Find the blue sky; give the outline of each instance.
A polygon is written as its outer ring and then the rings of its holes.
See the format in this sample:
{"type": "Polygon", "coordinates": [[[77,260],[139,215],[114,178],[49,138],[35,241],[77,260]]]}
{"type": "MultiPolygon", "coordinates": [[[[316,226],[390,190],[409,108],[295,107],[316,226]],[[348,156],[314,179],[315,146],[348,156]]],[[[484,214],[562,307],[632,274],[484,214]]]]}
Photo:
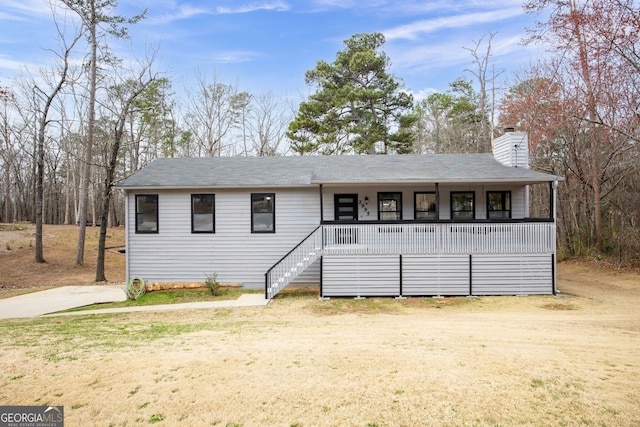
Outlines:
{"type": "MultiPolygon", "coordinates": [[[[142,56],[149,47],[157,49],[156,69],[174,82],[174,91],[179,92],[193,84],[197,75],[216,75],[220,79],[256,95],[269,90],[278,95],[294,97],[304,96],[310,92],[304,81],[304,72],[313,68],[318,60],[333,61],[344,40],[357,33],[382,32],[386,37],[385,50],[392,62],[391,72],[404,82],[407,89],[419,97],[438,91],[447,91],[448,83],[459,77],[473,78],[465,69],[473,67],[471,54],[463,48],[473,48],[483,36],[487,41],[489,32],[497,33],[492,41],[493,63],[496,71],[504,71],[501,80],[532,64],[540,53],[538,49],[520,45],[527,27],[532,27],[537,17],[523,13],[521,0],[433,0],[429,1],[357,0],[216,0],[120,0],[117,13],[130,17],[147,7],[148,17],[130,29],[132,40],[116,45],[116,53],[123,58],[142,56]]],[[[57,48],[49,3],[45,0],[3,0],[0,12],[0,85],[11,85],[11,79],[28,69],[35,73],[40,66],[53,62],[55,56],[46,50],[57,48]]]]}

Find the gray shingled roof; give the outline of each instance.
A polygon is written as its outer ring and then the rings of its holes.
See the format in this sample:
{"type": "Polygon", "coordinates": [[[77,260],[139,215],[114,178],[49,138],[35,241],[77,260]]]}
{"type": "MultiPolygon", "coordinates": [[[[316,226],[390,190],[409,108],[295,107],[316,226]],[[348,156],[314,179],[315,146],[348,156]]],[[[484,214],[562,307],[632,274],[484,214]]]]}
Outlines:
{"type": "Polygon", "coordinates": [[[191,158],[166,158],[158,159],[119,183],[117,187],[126,189],[147,188],[274,187],[299,186],[327,183],[393,183],[426,182],[430,183],[461,182],[511,182],[530,183],[555,181],[558,177],[522,168],[507,167],[497,162],[491,154],[442,154],[438,155],[369,155],[249,157],[191,158]]]}

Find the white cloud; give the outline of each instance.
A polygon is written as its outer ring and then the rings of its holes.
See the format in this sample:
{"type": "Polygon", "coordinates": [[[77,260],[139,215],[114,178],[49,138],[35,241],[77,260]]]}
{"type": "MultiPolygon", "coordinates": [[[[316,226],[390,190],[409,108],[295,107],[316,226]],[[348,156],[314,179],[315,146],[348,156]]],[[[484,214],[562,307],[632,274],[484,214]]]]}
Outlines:
{"type": "Polygon", "coordinates": [[[461,28],[480,25],[486,23],[493,23],[525,14],[521,8],[506,9],[449,16],[445,17],[418,21],[408,24],[389,29],[383,31],[386,40],[403,39],[414,40],[425,34],[433,33],[444,29],[461,28]]]}
{"type": "Polygon", "coordinates": [[[24,70],[33,66],[33,64],[30,65],[25,63],[26,62],[11,60],[13,59],[9,59],[4,55],[0,55],[0,69],[9,70],[13,72],[20,71],[24,71],[24,70]]]}
{"type": "Polygon", "coordinates": [[[289,10],[289,6],[285,3],[281,1],[266,3],[257,3],[231,7],[218,7],[214,9],[203,7],[195,7],[188,4],[183,4],[178,7],[174,7],[172,12],[161,16],[149,19],[149,21],[155,24],[168,24],[173,22],[187,19],[201,15],[232,14],[248,13],[262,10],[273,11],[284,11],[289,10]]]}
{"type": "MultiPolygon", "coordinates": [[[[471,39],[465,41],[455,40],[444,43],[433,43],[425,42],[412,46],[396,44],[387,49],[387,52],[392,59],[393,68],[416,70],[445,69],[454,66],[462,66],[461,70],[467,66],[471,66],[472,56],[469,49],[476,47],[471,39]]],[[[498,32],[491,43],[491,58],[495,61],[504,62],[508,61],[515,63],[527,58],[535,57],[540,55],[540,50],[534,47],[521,45],[522,34],[517,34],[502,38],[498,32]]],[[[479,55],[485,55],[488,39],[485,39],[483,44],[478,50],[479,55]]]]}
{"type": "Polygon", "coordinates": [[[0,20],[23,20],[25,16],[38,16],[51,15],[51,9],[49,5],[46,1],[36,0],[3,0],[2,8],[2,12],[0,12],[0,20]]]}
{"type": "Polygon", "coordinates": [[[212,60],[216,63],[237,63],[248,62],[256,60],[258,57],[263,56],[259,53],[250,51],[229,51],[213,54],[212,60]]]}
{"type": "Polygon", "coordinates": [[[464,50],[460,44],[451,43],[429,44],[425,44],[411,47],[403,46],[393,50],[387,49],[392,60],[392,64],[393,68],[420,70],[426,70],[447,68],[464,63],[469,62],[471,58],[468,51],[464,50]]]}
{"type": "Polygon", "coordinates": [[[369,1],[361,0],[315,0],[313,3],[316,9],[324,10],[333,9],[351,9],[357,7],[370,10],[370,9],[382,6],[386,4],[387,2],[383,0],[373,0],[369,1]]]}
{"type": "Polygon", "coordinates": [[[182,5],[176,10],[172,12],[158,17],[150,18],[149,21],[155,24],[166,24],[181,20],[188,19],[195,16],[202,15],[208,15],[213,14],[211,10],[205,8],[193,7],[189,5],[182,5]]]}
{"type": "Polygon", "coordinates": [[[286,11],[290,9],[289,5],[284,2],[280,1],[274,1],[276,2],[264,3],[256,3],[237,6],[231,7],[216,7],[216,13],[221,14],[227,14],[248,13],[262,10],[273,11],[286,11]]]}
{"type": "Polygon", "coordinates": [[[507,8],[513,8],[517,7],[522,11],[522,0],[495,0],[488,2],[485,0],[431,0],[427,1],[421,0],[312,0],[312,8],[314,12],[331,10],[358,9],[363,11],[365,10],[370,14],[387,14],[409,16],[421,14],[431,14],[436,13],[448,15],[471,10],[501,10],[507,8]]]}
{"type": "Polygon", "coordinates": [[[411,94],[413,97],[415,102],[416,101],[420,101],[435,93],[439,92],[437,89],[433,88],[424,88],[417,91],[410,90],[406,91],[411,94]]]}

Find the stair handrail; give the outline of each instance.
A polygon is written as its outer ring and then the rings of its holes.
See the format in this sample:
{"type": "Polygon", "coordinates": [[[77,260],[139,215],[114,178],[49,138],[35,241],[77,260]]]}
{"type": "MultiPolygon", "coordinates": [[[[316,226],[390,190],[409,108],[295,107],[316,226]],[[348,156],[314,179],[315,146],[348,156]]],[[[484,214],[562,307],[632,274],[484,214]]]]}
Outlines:
{"type": "MultiPolygon", "coordinates": [[[[282,289],[278,289],[274,294],[270,296],[270,278],[272,271],[287,259],[293,254],[304,244],[315,235],[322,226],[323,225],[319,225],[311,232],[294,247],[286,254],[270,267],[265,274],[265,298],[270,299],[282,289]]],[[[291,279],[290,281],[286,284],[290,283],[291,279]]],[[[281,287],[284,288],[284,286],[281,287]]]]}

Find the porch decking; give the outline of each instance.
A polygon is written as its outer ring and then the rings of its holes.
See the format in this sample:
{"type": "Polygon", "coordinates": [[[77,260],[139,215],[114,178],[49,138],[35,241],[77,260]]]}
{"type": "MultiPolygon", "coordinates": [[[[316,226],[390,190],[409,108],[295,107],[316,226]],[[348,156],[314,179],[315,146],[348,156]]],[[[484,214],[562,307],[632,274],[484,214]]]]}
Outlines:
{"type": "Polygon", "coordinates": [[[553,268],[555,253],[555,222],[516,222],[430,223],[390,223],[322,224],[265,274],[265,295],[269,300],[290,283],[309,266],[322,257],[326,263],[321,278],[321,296],[416,295],[471,295],[473,291],[472,275],[476,284],[476,291],[485,294],[508,293],[553,293],[553,268]],[[523,286],[521,278],[528,274],[533,281],[530,286],[523,286]],[[491,282],[506,285],[502,290],[491,290],[491,282]]]}

